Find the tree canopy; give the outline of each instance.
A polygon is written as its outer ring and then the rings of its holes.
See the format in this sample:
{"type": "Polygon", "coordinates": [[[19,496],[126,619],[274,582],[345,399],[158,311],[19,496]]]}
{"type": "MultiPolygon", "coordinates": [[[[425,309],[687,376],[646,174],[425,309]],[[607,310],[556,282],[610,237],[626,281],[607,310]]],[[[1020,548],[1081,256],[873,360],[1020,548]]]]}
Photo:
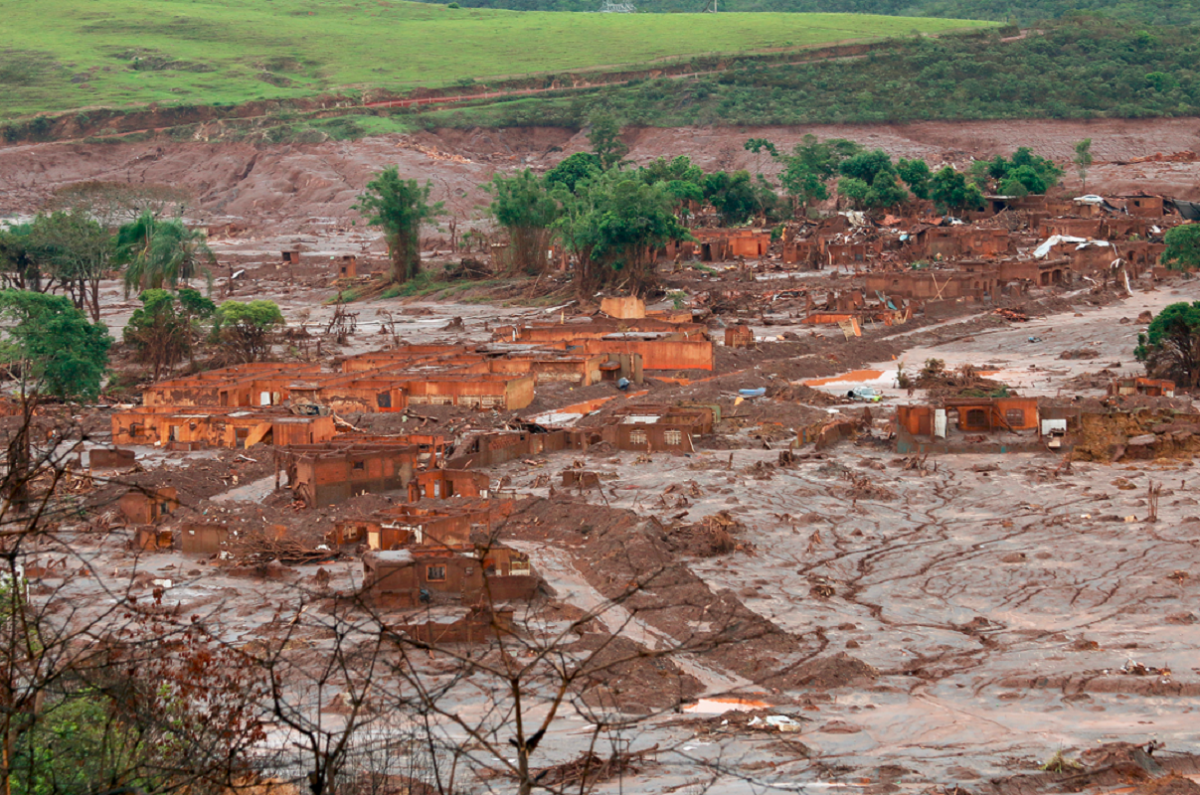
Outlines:
{"type": "Polygon", "coordinates": [[[7,289],[0,291],[0,317],[3,321],[3,337],[0,341],[0,358],[19,371],[28,391],[65,400],[93,400],[98,396],[108,364],[108,354],[112,341],[104,325],[92,323],[64,297],[27,291],[7,289]]]}
{"type": "Polygon", "coordinates": [[[1188,388],[1194,388],[1200,385],[1200,301],[1191,303],[1181,302],[1169,305],[1153,318],[1146,333],[1138,335],[1138,344],[1134,351],[1135,357],[1144,364],[1149,375],[1158,378],[1169,378],[1188,388]]]}
{"type": "Polygon", "coordinates": [[[215,263],[215,257],[206,245],[204,232],[188,228],[180,219],[163,220],[146,211],[132,222],[124,225],[117,232],[115,261],[125,267],[124,281],[126,293],[148,289],[173,289],[199,276],[209,277],[211,273],[203,266],[215,263]]]}
{"type": "Polygon", "coordinates": [[[930,178],[930,197],[941,211],[955,212],[982,209],[984,205],[983,195],[977,185],[968,183],[965,176],[950,166],[945,166],[930,178]]]}
{"type": "Polygon", "coordinates": [[[550,186],[562,185],[571,193],[575,193],[578,184],[593,178],[602,172],[603,168],[599,157],[593,153],[587,152],[577,152],[567,157],[545,175],[546,182],[550,186]]]}
{"type": "Polygon", "coordinates": [[[166,290],[154,289],[144,291],[139,298],[144,306],[135,310],[123,333],[125,342],[133,347],[139,360],[151,366],[153,379],[158,380],[181,361],[192,356],[199,334],[199,321],[212,316],[216,309],[214,303],[194,289],[184,288],[176,296],[166,290]]]}
{"type": "Polygon", "coordinates": [[[1190,270],[1200,267],[1200,223],[1188,223],[1171,228],[1167,231],[1164,237],[1165,248],[1161,257],[1161,262],[1169,268],[1176,270],[1190,270]]]}
{"type": "Polygon", "coordinates": [[[582,290],[608,284],[623,284],[635,294],[653,281],[653,253],[669,241],[691,239],[687,229],[680,224],[674,212],[675,199],[660,182],[650,186],[630,172],[611,171],[592,182],[584,194],[567,198],[561,215],[555,225],[555,231],[566,247],[575,253],[579,262],[575,277],[582,290]]]}
{"type": "Polygon", "coordinates": [[[484,187],[493,197],[489,209],[497,224],[508,230],[510,241],[508,255],[510,271],[522,270],[528,273],[537,273],[545,264],[550,235],[549,228],[558,217],[559,205],[552,196],[545,183],[528,168],[510,176],[498,173],[484,187]]]}
{"type": "Polygon", "coordinates": [[[620,127],[614,117],[606,113],[592,114],[589,120],[589,128],[588,139],[604,171],[620,165],[623,157],[629,152],[628,147],[620,138],[620,127]]]}
{"type": "Polygon", "coordinates": [[[416,276],[420,270],[420,227],[443,213],[443,202],[429,203],[432,185],[429,181],[423,186],[413,179],[405,180],[400,177],[396,166],[385,168],[369,183],[354,207],[366,216],[368,224],[382,228],[388,244],[391,261],[391,277],[393,282],[404,282],[416,276]]]}
{"type": "Polygon", "coordinates": [[[265,358],[270,349],[271,333],[276,327],[285,325],[285,320],[277,304],[268,300],[255,300],[249,302],[227,301],[221,304],[215,312],[213,333],[230,352],[232,358],[240,362],[252,362],[265,358]]]}

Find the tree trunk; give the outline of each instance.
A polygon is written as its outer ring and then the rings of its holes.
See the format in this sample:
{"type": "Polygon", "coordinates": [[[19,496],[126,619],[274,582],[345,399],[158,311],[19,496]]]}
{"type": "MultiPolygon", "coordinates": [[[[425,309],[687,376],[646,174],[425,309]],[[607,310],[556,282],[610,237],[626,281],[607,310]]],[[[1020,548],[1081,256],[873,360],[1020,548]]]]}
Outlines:
{"type": "MultiPolygon", "coordinates": [[[[4,484],[4,493],[18,514],[24,514],[28,509],[29,498],[28,481],[28,471],[31,458],[31,423],[36,401],[30,397],[22,390],[21,400],[22,412],[22,423],[9,443],[7,453],[8,471],[4,484]]],[[[23,363],[22,367],[27,368],[29,363],[23,363]]]]}
{"type": "Polygon", "coordinates": [[[416,233],[412,232],[405,234],[393,234],[388,237],[389,252],[392,263],[392,282],[403,283],[417,276],[420,271],[419,229],[416,233]]]}

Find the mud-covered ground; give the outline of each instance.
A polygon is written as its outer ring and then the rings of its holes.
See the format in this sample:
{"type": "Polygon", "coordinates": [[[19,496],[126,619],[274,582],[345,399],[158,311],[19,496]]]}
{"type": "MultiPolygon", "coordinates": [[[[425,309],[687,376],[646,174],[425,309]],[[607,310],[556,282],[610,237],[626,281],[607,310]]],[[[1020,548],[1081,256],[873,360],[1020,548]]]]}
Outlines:
{"type": "MultiPolygon", "coordinates": [[[[986,305],[962,304],[956,315],[868,329],[860,339],[801,324],[805,299],[760,300],[785,284],[690,271],[668,277],[689,303],[728,302],[709,323],[716,340],[727,323],[748,322],[759,342],[751,351],[717,347],[715,371],[649,375],[637,400],[716,404],[722,418],[690,455],[643,454],[606,449],[528,457],[491,470],[492,482],[522,501],[500,537],[529,554],[549,589],[515,619],[533,637],[553,637],[575,616],[605,608],[572,642],[572,654],[611,642],[632,660],[603,675],[584,702],[638,721],[607,733],[615,748],[656,749],[633,775],[603,784],[601,792],[704,792],[748,793],[846,788],[1010,794],[1078,790],[1159,792],[1120,766],[1048,777],[1037,768],[1055,753],[1087,761],[1114,743],[1160,743],[1159,764],[1194,777],[1200,745],[1200,509],[1197,468],[1186,458],[1113,464],[1067,463],[1056,453],[903,458],[890,451],[891,407],[927,396],[897,388],[898,373],[940,358],[950,369],[970,364],[1025,395],[1096,398],[1113,375],[1141,373],[1131,353],[1147,312],[1200,297],[1196,280],[1140,281],[1130,297],[1103,290],[1034,290],[1018,301],[1029,322],[1008,322],[986,305]],[[782,460],[800,430],[833,416],[861,419],[864,406],[845,401],[847,387],[868,382],[886,393],[858,441],[782,460]],[[560,472],[569,467],[598,473],[599,489],[563,488],[560,472]],[[739,401],[738,389],[766,387],[766,397],[739,401]],[[644,586],[627,602],[611,603],[635,581],[644,586]],[[1151,516],[1150,484],[1162,485],[1155,518],[1151,516]],[[794,731],[765,730],[767,717],[794,731]],[[750,700],[731,712],[728,696],[750,700]]],[[[485,342],[499,322],[576,312],[568,291],[539,297],[525,284],[481,287],[452,300],[376,298],[345,304],[357,327],[337,340],[326,331],[336,312],[333,256],[351,251],[376,268],[384,250],[377,235],[350,225],[353,198],[375,169],[398,162],[409,177],[433,178],[435,198],[453,198],[464,216],[484,199],[475,187],[498,169],[551,165],[586,143],[570,130],[535,130],[437,133],[308,146],[254,148],[203,144],[51,145],[0,149],[0,212],[29,213],[58,186],[86,178],[185,184],[198,192],[200,216],[249,225],[240,237],[215,239],[217,297],[276,299],[296,335],[276,348],[277,357],[329,360],[394,343],[485,342]],[[303,248],[301,266],[282,265],[279,250],[303,248]]],[[[301,593],[321,616],[363,581],[357,556],[319,564],[251,565],[168,552],[133,554],[111,504],[127,485],[178,487],[183,506],[172,520],[222,521],[248,531],[279,522],[318,542],[338,519],[367,514],[403,497],[371,494],[302,515],[274,485],[272,457],[262,450],[183,453],[136,449],[141,470],[92,489],[67,570],[38,579],[30,593],[65,596],[87,613],[133,595],[145,605],[159,589],[167,609],[198,618],[228,643],[253,649],[293,633],[301,593]],[[66,576],[87,564],[97,576],[66,576]]],[[[960,162],[1009,150],[1011,124],[932,124],[869,128],[628,130],[634,160],[685,153],[707,168],[756,167],[742,141],[763,136],[788,146],[805,133],[846,137],[902,155],[960,162]]],[[[1153,122],[1026,123],[1019,143],[1064,160],[1077,139],[1091,136],[1098,161],[1200,148],[1194,119],[1153,122]]],[[[345,418],[370,433],[441,432],[456,438],[597,397],[618,396],[585,425],[632,401],[606,384],[539,386],[534,404],[520,412],[468,412],[449,407],[345,418]]],[[[1155,192],[1192,196],[1200,177],[1196,163],[1096,164],[1088,190],[1125,191],[1153,182],[1155,192]]],[[[539,749],[538,765],[576,760],[591,740],[579,712],[557,716],[539,749]]],[[[104,320],[117,337],[137,304],[114,282],[104,285],[104,320]]],[[[447,695],[463,715],[487,715],[498,699],[486,686],[465,685],[447,695]]],[[[847,286],[846,274],[826,271],[786,280],[818,292],[847,286]]],[[[331,640],[317,631],[294,637],[303,658],[318,665],[331,640]]],[[[92,407],[77,418],[103,444],[111,408],[92,407]]],[[[1181,778],[1162,791],[1186,795],[1200,784],[1181,778]]],[[[447,739],[469,741],[446,724],[447,739]]],[[[120,353],[125,376],[137,369],[120,353]]]]}
{"type": "MultiPolygon", "coordinates": [[[[994,364],[999,378],[1030,394],[1070,395],[1078,375],[1096,371],[1137,372],[1130,353],[1141,312],[1200,297],[1200,285],[1183,280],[1128,296],[1033,291],[1029,323],[1006,323],[978,310],[941,322],[872,330],[851,341],[784,324],[786,311],[754,329],[760,338],[793,329],[807,336],[759,344],[756,351],[717,350],[717,371],[688,385],[648,380],[649,401],[693,400],[722,406],[723,419],[695,454],[675,456],[598,449],[526,458],[492,469],[493,482],[526,501],[500,532],[503,539],[529,553],[550,595],[516,617],[530,633],[551,636],[566,616],[605,607],[572,649],[586,649],[617,633],[621,649],[637,658],[680,643],[682,652],[606,672],[591,705],[645,718],[613,733],[612,742],[632,750],[658,749],[637,773],[600,791],[697,791],[714,776],[721,792],[834,787],[1017,793],[1090,789],[1132,781],[1130,773],[1065,781],[1037,770],[1057,750],[1071,759],[1109,743],[1162,743],[1159,762],[1194,776],[1191,754],[1200,751],[1200,599],[1198,471],[1189,459],[1067,466],[1058,454],[964,455],[906,459],[891,452],[887,411],[896,401],[924,399],[891,388],[867,435],[819,454],[803,448],[796,463],[779,460],[799,429],[837,412],[858,418],[863,407],[838,401],[839,383],[804,392],[804,380],[869,367],[886,381],[902,361],[994,364]],[[559,473],[570,466],[599,473],[601,489],[563,488],[559,473]],[[738,388],[760,385],[783,397],[736,402],[738,388]],[[715,544],[703,523],[716,516],[732,540],[715,544]],[[625,583],[645,582],[636,599],[612,605],[625,583]],[[1091,360],[1059,360],[1060,349],[1094,348],[1091,360]],[[1150,521],[1149,484],[1162,484],[1157,520],[1150,521]],[[800,726],[796,733],[763,730],[766,717],[800,726]],[[728,711],[729,696],[754,701],[756,712],[728,711]],[[696,705],[681,713],[671,708],[679,696],[696,705]]],[[[298,594],[354,593],[363,576],[357,559],[260,569],[169,553],[130,554],[124,529],[107,535],[80,534],[75,552],[105,576],[62,580],[63,593],[82,604],[105,605],[129,592],[143,600],[169,579],[164,601],[183,615],[198,615],[231,644],[254,646],[282,636],[298,594]]],[[[373,511],[399,497],[371,495],[300,518],[274,488],[269,461],[256,451],[185,454],[139,449],[138,485],[178,485],[185,504],[178,519],[292,523],[317,540],[338,518],[373,511]]],[[[412,341],[485,339],[488,322],[528,308],[386,300],[352,304],[365,323],[343,350],[369,349],[379,342],[373,319],[379,308],[406,321],[412,341]],[[454,315],[468,318],[466,333],[442,328],[454,315]]],[[[293,287],[269,265],[237,291],[282,296],[290,321],[318,324],[333,310],[318,303],[329,286],[293,287]]],[[[567,763],[585,750],[590,736],[578,713],[557,717],[539,752],[539,764],[567,763]]],[[[541,389],[534,409],[546,410],[610,392],[608,384],[579,390],[562,385],[541,389]]],[[[505,418],[429,412],[434,426],[455,434],[503,423],[505,418]]],[[[450,693],[463,715],[485,714],[495,705],[485,686],[450,693]]],[[[311,657],[329,644],[317,633],[303,638],[311,657]]],[[[383,432],[404,431],[364,416],[350,418],[383,432]]]]}
{"type": "MultiPolygon", "coordinates": [[[[372,175],[385,166],[397,165],[404,176],[433,182],[433,199],[447,201],[447,209],[465,219],[488,201],[478,186],[497,172],[527,167],[544,169],[589,146],[584,134],[561,128],[446,130],[341,142],[256,146],[248,144],[154,141],[132,144],[41,144],[0,147],[0,214],[28,214],[64,185],[89,180],[168,184],[193,190],[197,203],[188,212],[197,222],[233,222],[273,232],[329,232],[350,229],[355,199],[372,175]]],[[[1066,185],[1074,191],[1080,181],[1069,165],[1075,142],[1090,137],[1096,164],[1088,174],[1088,190],[1120,194],[1155,186],[1155,191],[1194,200],[1200,193],[1200,166],[1196,163],[1115,164],[1138,157],[1200,150],[1200,122],[1194,119],[1157,119],[1150,122],[1137,120],[928,122],[908,125],[829,125],[805,127],[628,128],[624,134],[631,160],[641,164],[657,157],[687,155],[704,169],[746,169],[773,174],[771,159],[747,152],[742,146],[748,138],[767,138],[788,149],[806,135],[849,138],[871,148],[883,148],[895,157],[923,157],[933,166],[1007,154],[1023,144],[1067,166],[1066,185]]]]}

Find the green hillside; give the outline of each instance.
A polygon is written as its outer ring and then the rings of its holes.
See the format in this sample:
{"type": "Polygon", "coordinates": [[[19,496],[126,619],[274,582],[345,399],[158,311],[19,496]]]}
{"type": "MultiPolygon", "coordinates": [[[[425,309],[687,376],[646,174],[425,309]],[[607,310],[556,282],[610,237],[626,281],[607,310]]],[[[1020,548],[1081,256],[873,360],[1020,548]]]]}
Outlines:
{"type": "MultiPolygon", "coordinates": [[[[1200,0],[1009,0],[989,4],[978,0],[719,0],[719,10],[723,12],[766,12],[819,13],[830,12],[1011,21],[1022,24],[1056,19],[1076,13],[1101,14],[1112,18],[1156,25],[1186,25],[1200,20],[1200,0]]],[[[522,10],[595,11],[601,7],[603,0],[457,0],[463,6],[522,10]]],[[[639,12],[652,13],[698,12],[710,6],[712,0],[633,0],[639,12]]],[[[448,2],[448,0],[427,0],[431,2],[448,2]]]]}
{"type": "Polygon", "coordinates": [[[1042,34],[1005,42],[996,35],[891,41],[864,58],[823,60],[801,65],[735,68],[716,76],[676,81],[658,80],[553,98],[527,98],[484,105],[439,109],[400,118],[430,126],[506,126],[555,123],[566,125],[580,124],[599,110],[627,124],[661,126],[702,124],[795,125],[822,123],[889,123],[931,120],[1050,118],[1134,118],[1200,116],[1200,26],[1148,28],[1082,16],[1048,25],[1042,34]]]}
{"type": "Polygon", "coordinates": [[[0,51],[0,117],[11,118],[38,112],[157,103],[210,104],[310,96],[321,92],[376,88],[392,90],[600,67],[638,64],[715,52],[744,52],[805,47],[840,41],[953,31],[988,24],[941,19],[909,19],[841,14],[617,15],[495,11],[382,0],[134,0],[2,0],[6,47],[0,51]]]}

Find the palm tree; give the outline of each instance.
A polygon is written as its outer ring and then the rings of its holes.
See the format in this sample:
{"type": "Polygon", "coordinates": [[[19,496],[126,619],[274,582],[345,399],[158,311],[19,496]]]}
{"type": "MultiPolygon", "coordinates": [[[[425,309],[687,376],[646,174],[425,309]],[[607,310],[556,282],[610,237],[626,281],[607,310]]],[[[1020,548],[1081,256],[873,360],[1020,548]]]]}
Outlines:
{"type": "Polygon", "coordinates": [[[126,266],[124,277],[126,297],[133,291],[149,289],[172,289],[200,275],[211,280],[211,274],[203,265],[215,263],[215,257],[206,244],[204,232],[187,228],[180,219],[160,220],[149,212],[145,212],[134,221],[121,227],[117,235],[117,263],[126,266]]]}

